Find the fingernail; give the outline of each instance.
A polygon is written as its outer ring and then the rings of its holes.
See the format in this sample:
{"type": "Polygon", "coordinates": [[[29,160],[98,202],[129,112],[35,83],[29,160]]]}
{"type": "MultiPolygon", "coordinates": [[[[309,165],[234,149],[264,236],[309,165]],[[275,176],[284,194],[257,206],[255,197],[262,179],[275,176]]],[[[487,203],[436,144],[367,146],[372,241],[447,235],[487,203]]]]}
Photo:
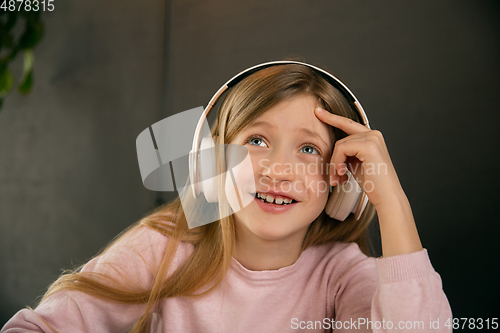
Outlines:
{"type": "Polygon", "coordinates": [[[325,112],[325,110],[319,107],[316,107],[316,110],[321,113],[325,112]]]}

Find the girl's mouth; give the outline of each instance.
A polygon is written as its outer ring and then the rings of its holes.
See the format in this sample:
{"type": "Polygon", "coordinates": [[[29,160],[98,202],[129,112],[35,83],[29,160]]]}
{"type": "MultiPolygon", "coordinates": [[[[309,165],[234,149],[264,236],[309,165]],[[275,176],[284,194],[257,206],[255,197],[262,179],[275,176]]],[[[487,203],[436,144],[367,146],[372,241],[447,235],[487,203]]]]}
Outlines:
{"type": "Polygon", "coordinates": [[[279,197],[275,198],[271,195],[257,192],[256,194],[255,192],[255,197],[263,202],[268,204],[283,205],[289,205],[297,202],[296,200],[289,198],[285,198],[279,197]]]}
{"type": "Polygon", "coordinates": [[[285,198],[274,198],[265,194],[256,193],[254,200],[259,207],[263,210],[268,213],[280,213],[285,212],[294,208],[298,202],[293,199],[285,198]],[[264,198],[265,195],[265,200],[264,198]]]}

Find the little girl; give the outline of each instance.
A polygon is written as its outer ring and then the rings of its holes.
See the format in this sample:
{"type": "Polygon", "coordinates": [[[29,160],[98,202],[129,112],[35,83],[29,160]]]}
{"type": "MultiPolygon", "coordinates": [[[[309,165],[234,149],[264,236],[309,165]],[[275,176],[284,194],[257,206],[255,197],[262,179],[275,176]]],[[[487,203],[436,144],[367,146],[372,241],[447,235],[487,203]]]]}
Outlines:
{"type": "Polygon", "coordinates": [[[187,208],[178,197],[137,222],[102,252],[78,270],[63,275],[53,283],[36,309],[22,309],[2,328],[1,332],[244,332],[447,332],[452,330],[444,324],[451,318],[451,309],[442,288],[440,276],[432,267],[426,250],[422,248],[409,203],[399,182],[381,133],[361,124],[362,117],[343,92],[333,86],[321,72],[307,64],[292,62],[281,62],[254,70],[231,88],[221,105],[211,134],[217,144],[235,144],[245,146],[251,159],[255,189],[245,194],[255,197],[245,207],[212,223],[189,229],[184,212],[187,208]],[[344,221],[332,218],[325,211],[332,185],[334,190],[344,185],[351,174],[370,200],[359,216],[350,215],[344,221]],[[379,258],[370,257],[367,228],[376,211],[379,219],[383,256],[379,258]]]}

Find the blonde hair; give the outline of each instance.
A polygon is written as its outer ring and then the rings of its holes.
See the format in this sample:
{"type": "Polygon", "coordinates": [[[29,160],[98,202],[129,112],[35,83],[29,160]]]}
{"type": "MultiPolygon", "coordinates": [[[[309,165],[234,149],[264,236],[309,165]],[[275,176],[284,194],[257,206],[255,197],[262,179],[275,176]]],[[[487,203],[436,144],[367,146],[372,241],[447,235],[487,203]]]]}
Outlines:
{"type": "MultiPolygon", "coordinates": [[[[179,196],[171,202],[159,207],[136,223],[114,240],[102,253],[106,251],[122,238],[144,227],[151,228],[169,237],[169,241],[150,290],[136,290],[122,286],[116,287],[103,283],[107,277],[89,272],[73,271],[62,275],[50,287],[42,300],[61,290],[78,290],[97,297],[128,304],[146,304],[145,313],[134,325],[130,332],[147,332],[150,320],[151,312],[162,298],[175,296],[200,297],[215,289],[223,280],[230,265],[234,247],[235,237],[234,217],[230,215],[215,222],[192,229],[188,228],[185,213],[186,205],[181,205],[181,201],[179,196]],[[181,241],[193,244],[193,251],[188,259],[171,274],[167,274],[181,241]]],[[[223,144],[230,142],[252,121],[281,101],[299,94],[313,94],[327,111],[359,121],[357,114],[342,94],[311,68],[296,64],[283,64],[259,70],[244,79],[231,89],[222,103],[212,131],[216,143],[223,144]]],[[[310,246],[334,241],[349,242],[356,242],[364,253],[371,254],[367,233],[367,228],[375,213],[374,207],[369,203],[358,222],[351,216],[342,222],[332,219],[323,211],[307,230],[302,246],[302,251],[310,246]]],[[[346,135],[340,130],[333,128],[334,137],[336,141],[346,135]]],[[[224,164],[219,160],[221,168],[224,164]]]]}

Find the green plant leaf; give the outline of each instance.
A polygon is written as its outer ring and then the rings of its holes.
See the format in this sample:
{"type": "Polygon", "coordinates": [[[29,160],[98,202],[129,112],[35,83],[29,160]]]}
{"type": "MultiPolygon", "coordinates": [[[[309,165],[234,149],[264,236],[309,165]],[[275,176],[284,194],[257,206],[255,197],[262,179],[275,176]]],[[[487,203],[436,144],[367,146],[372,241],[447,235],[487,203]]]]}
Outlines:
{"type": "Polygon", "coordinates": [[[12,88],[14,80],[12,75],[7,66],[3,66],[0,70],[0,98],[4,98],[9,93],[12,88]]]}
{"type": "Polygon", "coordinates": [[[32,50],[31,49],[24,51],[23,72],[23,77],[27,75],[28,72],[31,72],[34,62],[34,55],[32,50]]]}
{"type": "Polygon", "coordinates": [[[13,40],[14,40],[12,36],[9,31],[10,29],[2,25],[0,21],[0,51],[2,47],[5,47],[10,48],[14,45],[13,40]]]}
{"type": "Polygon", "coordinates": [[[42,23],[38,21],[39,22],[32,22],[26,25],[26,29],[20,38],[18,46],[17,46],[19,50],[31,49],[39,42],[43,35],[43,27],[42,23]]]}
{"type": "Polygon", "coordinates": [[[15,84],[15,79],[9,69],[9,64],[23,51],[24,62],[23,63],[23,72],[17,88],[21,94],[28,94],[32,89],[34,78],[34,55],[32,49],[37,45],[44,35],[44,27],[40,18],[41,11],[18,11],[6,12],[2,11],[0,14],[0,54],[3,56],[0,59],[0,110],[6,96],[10,93],[15,84]],[[22,28],[19,38],[15,38],[13,30],[17,31],[17,27],[22,28]],[[21,20],[24,24],[23,27],[19,26],[21,20]]]}
{"type": "Polygon", "coordinates": [[[18,16],[18,12],[17,11],[13,11],[11,12],[3,13],[7,15],[7,20],[6,18],[5,23],[1,23],[4,21],[0,21],[0,51],[2,47],[12,48],[14,44],[14,40],[11,34],[10,35],[10,30],[14,27],[17,21],[18,16]]]}
{"type": "Polygon", "coordinates": [[[8,30],[12,29],[15,25],[17,21],[18,13],[17,11],[10,11],[6,14],[8,15],[7,20],[5,26],[6,30],[8,30]]]}
{"type": "Polygon", "coordinates": [[[24,57],[23,74],[18,88],[19,92],[25,94],[29,93],[32,87],[33,79],[33,73],[34,55],[32,51],[33,50],[26,50],[24,53],[24,57]]]}
{"type": "Polygon", "coordinates": [[[24,94],[28,94],[31,90],[33,82],[33,73],[31,70],[24,78],[20,84],[18,88],[19,92],[24,94]]]}

